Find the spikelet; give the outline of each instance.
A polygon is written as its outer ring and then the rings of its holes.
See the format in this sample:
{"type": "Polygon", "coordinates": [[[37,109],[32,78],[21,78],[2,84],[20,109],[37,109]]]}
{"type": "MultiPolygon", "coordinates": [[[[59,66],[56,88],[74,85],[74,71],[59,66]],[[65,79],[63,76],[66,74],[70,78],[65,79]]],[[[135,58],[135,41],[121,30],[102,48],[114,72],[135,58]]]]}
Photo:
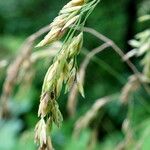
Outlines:
{"type": "Polygon", "coordinates": [[[68,14],[64,14],[57,16],[54,20],[50,25],[51,28],[55,26],[60,27],[64,26],[66,18],[67,16],[68,18],[68,14]]]}
{"type": "Polygon", "coordinates": [[[47,136],[46,138],[47,134],[46,136],[46,125],[44,119],[42,118],[37,124],[35,128],[35,142],[38,143],[39,141],[40,147],[43,147],[46,143],[47,136]]]}
{"type": "Polygon", "coordinates": [[[78,16],[75,16],[68,21],[64,26],[62,29],[62,31],[63,31],[69,27],[71,25],[77,20],[79,19],[80,15],[76,15],[78,16]]]}
{"type": "Polygon", "coordinates": [[[46,124],[43,118],[41,118],[39,122],[36,124],[35,131],[35,139],[34,137],[35,143],[39,144],[39,150],[48,150],[46,149],[50,150],[54,150],[53,149],[50,137],[47,136],[47,128],[49,124],[49,119],[46,124]]]}
{"type": "Polygon", "coordinates": [[[51,28],[50,32],[44,37],[44,39],[35,47],[41,47],[51,43],[59,39],[63,36],[67,29],[68,28],[72,25],[79,19],[80,15],[78,15],[79,12],[83,6],[85,2],[84,0],[72,0],[61,9],[58,16],[54,19],[50,26],[51,28]]]}
{"type": "Polygon", "coordinates": [[[57,40],[63,35],[63,30],[62,32],[60,27],[57,28],[52,28],[51,30],[44,38],[36,47],[41,47],[47,45],[45,44],[49,44],[57,40]]]}
{"type": "Polygon", "coordinates": [[[63,73],[62,74],[61,72],[60,77],[57,81],[56,92],[57,97],[59,97],[62,89],[63,81],[64,80],[63,73]]]}
{"type": "Polygon", "coordinates": [[[68,79],[66,84],[65,93],[67,93],[72,87],[75,81],[76,77],[76,68],[73,68],[68,76],[68,79]]]}
{"type": "Polygon", "coordinates": [[[83,98],[84,97],[85,98],[84,90],[82,81],[81,80],[79,74],[77,74],[77,86],[79,91],[83,98]]]}
{"type": "Polygon", "coordinates": [[[68,49],[70,49],[69,53],[69,57],[73,57],[79,54],[81,48],[83,43],[83,33],[80,33],[78,36],[73,38],[72,42],[69,46],[68,49]]]}
{"type": "Polygon", "coordinates": [[[52,118],[52,121],[58,126],[56,127],[60,127],[62,123],[63,119],[62,115],[59,109],[59,107],[56,101],[51,101],[51,107],[52,105],[51,110],[52,117],[51,115],[52,118]]]}
{"type": "Polygon", "coordinates": [[[40,115],[43,119],[45,117],[47,113],[49,108],[48,109],[48,105],[50,98],[48,93],[44,93],[46,94],[43,96],[42,95],[41,101],[39,106],[38,115],[39,117],[40,115]]]}
{"type": "Polygon", "coordinates": [[[70,7],[83,5],[85,2],[85,0],[73,0],[71,1],[62,8],[69,8],[70,7]]]}

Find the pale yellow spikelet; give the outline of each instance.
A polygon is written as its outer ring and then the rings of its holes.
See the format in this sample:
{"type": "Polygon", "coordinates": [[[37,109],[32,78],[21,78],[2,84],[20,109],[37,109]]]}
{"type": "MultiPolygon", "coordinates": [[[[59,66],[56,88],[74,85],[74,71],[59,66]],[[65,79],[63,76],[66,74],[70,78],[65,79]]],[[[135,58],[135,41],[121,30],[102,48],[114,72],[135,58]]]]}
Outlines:
{"type": "Polygon", "coordinates": [[[58,26],[56,27],[61,27],[65,24],[66,20],[67,17],[68,19],[69,14],[62,14],[58,16],[53,20],[53,21],[50,26],[51,27],[58,26]]]}
{"type": "Polygon", "coordinates": [[[56,101],[52,101],[52,109],[51,107],[52,118],[54,122],[57,126],[58,127],[60,127],[62,123],[63,119],[63,118],[59,109],[59,107],[56,101]]]}
{"type": "Polygon", "coordinates": [[[35,128],[35,142],[38,143],[39,141],[40,147],[44,147],[42,146],[45,145],[47,140],[46,130],[46,126],[45,122],[43,118],[41,118],[41,119],[37,124],[35,128]]]}
{"type": "Polygon", "coordinates": [[[43,122],[41,126],[41,130],[40,139],[40,147],[43,147],[44,144],[46,144],[46,138],[47,140],[46,135],[46,125],[44,121],[45,120],[42,120],[43,122]]]}
{"type": "Polygon", "coordinates": [[[57,60],[50,68],[48,73],[47,76],[46,82],[50,82],[56,73],[58,65],[59,65],[59,62],[57,60]]]}
{"type": "Polygon", "coordinates": [[[65,92],[68,92],[72,87],[75,81],[76,77],[76,68],[74,67],[71,71],[67,81],[66,86],[65,92]]]}
{"type": "Polygon", "coordinates": [[[71,19],[78,14],[78,11],[73,11],[75,12],[69,13],[68,17],[66,17],[66,23],[71,19]]]}
{"type": "Polygon", "coordinates": [[[63,36],[63,31],[62,33],[61,28],[52,28],[52,30],[50,30],[50,31],[45,37],[36,47],[41,47],[47,45],[45,44],[49,44],[57,40],[61,37],[62,34],[63,36]]]}
{"type": "Polygon", "coordinates": [[[83,82],[82,84],[80,77],[79,78],[79,74],[77,74],[77,86],[79,91],[83,98],[84,97],[85,98],[84,90],[83,86],[83,82]]]}
{"type": "Polygon", "coordinates": [[[66,8],[72,7],[75,6],[80,6],[84,4],[85,2],[85,0],[73,0],[71,1],[64,6],[63,9],[66,8]]]}
{"type": "Polygon", "coordinates": [[[53,79],[55,74],[56,74],[58,63],[58,61],[56,62],[52,65],[50,66],[45,76],[42,89],[42,95],[46,93],[44,92],[50,91],[50,89],[52,86],[54,82],[54,80],[53,79]]]}
{"type": "Polygon", "coordinates": [[[75,11],[79,11],[82,7],[83,6],[73,6],[75,7],[71,7],[63,9],[60,11],[60,14],[63,14],[70,13],[75,11]]]}
{"type": "Polygon", "coordinates": [[[70,71],[73,67],[74,63],[74,59],[72,58],[69,63],[68,66],[68,67],[70,71]]]}
{"type": "Polygon", "coordinates": [[[63,69],[63,73],[64,83],[66,83],[68,79],[69,75],[69,66],[67,62],[66,62],[63,69]]]}
{"type": "Polygon", "coordinates": [[[62,10],[68,8],[75,6],[72,4],[72,1],[68,2],[62,9],[62,10]]]}
{"type": "Polygon", "coordinates": [[[50,97],[48,93],[44,93],[46,94],[42,95],[40,105],[39,104],[38,116],[41,116],[43,118],[47,115],[48,109],[48,103],[50,99],[50,97]]]}
{"type": "Polygon", "coordinates": [[[77,53],[78,55],[80,48],[81,50],[81,48],[83,44],[83,32],[81,32],[77,37],[76,41],[77,39],[78,42],[78,44],[77,51],[78,49],[77,53]]]}
{"type": "Polygon", "coordinates": [[[62,31],[71,26],[75,21],[79,19],[80,15],[76,15],[78,16],[75,16],[68,21],[62,29],[62,31]]]}

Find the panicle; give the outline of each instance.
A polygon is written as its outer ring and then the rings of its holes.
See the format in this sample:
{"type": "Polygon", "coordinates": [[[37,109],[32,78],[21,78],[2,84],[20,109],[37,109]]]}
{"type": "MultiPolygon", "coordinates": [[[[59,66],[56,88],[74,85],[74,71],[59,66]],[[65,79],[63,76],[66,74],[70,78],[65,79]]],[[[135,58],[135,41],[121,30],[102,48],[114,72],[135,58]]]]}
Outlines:
{"type": "MultiPolygon", "coordinates": [[[[50,25],[50,30],[48,34],[44,38],[36,47],[40,47],[45,46],[53,42],[59,40],[71,26],[71,30],[69,31],[64,43],[61,49],[57,55],[54,59],[52,64],[49,68],[45,76],[43,84],[39,108],[38,115],[41,119],[37,124],[35,128],[35,140],[40,146],[39,150],[53,150],[50,138],[46,135],[47,131],[52,125],[54,123],[59,127],[61,126],[63,119],[62,115],[59,109],[59,104],[58,106],[57,100],[61,93],[63,84],[65,84],[65,92],[68,92],[72,87],[75,82],[81,95],[84,97],[83,83],[82,83],[80,78],[77,72],[77,63],[76,58],[79,53],[81,48],[83,44],[83,34],[82,32],[76,36],[77,32],[72,26],[77,26],[81,25],[81,16],[85,11],[85,9],[82,9],[89,0],[72,0],[64,6],[60,11],[57,17],[53,21],[50,25]]],[[[90,7],[89,6],[86,12],[89,8],[90,11],[90,7]]],[[[82,25],[84,25],[83,21],[82,25]]]]}

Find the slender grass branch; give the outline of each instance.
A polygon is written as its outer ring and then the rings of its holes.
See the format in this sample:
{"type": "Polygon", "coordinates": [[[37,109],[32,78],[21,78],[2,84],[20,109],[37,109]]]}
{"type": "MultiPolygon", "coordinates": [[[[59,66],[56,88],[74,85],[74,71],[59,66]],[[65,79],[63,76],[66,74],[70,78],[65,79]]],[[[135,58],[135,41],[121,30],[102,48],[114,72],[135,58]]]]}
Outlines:
{"type": "MultiPolygon", "coordinates": [[[[84,27],[83,31],[91,34],[95,36],[96,37],[109,45],[111,45],[109,46],[113,48],[113,49],[122,59],[122,61],[125,55],[121,49],[110,39],[105,36],[97,31],[91,28],[85,27],[84,27]]],[[[148,94],[149,96],[150,94],[150,88],[144,83],[143,82],[141,79],[141,74],[133,63],[128,59],[129,60],[125,60],[126,63],[130,68],[136,76],[138,79],[138,80],[144,88],[145,90],[148,94]]]]}

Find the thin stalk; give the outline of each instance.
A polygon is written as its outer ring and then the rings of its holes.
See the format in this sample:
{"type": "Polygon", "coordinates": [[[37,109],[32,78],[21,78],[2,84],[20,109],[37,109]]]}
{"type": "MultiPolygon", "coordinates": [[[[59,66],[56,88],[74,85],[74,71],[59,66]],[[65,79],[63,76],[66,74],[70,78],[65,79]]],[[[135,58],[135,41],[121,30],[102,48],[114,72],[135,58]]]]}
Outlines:
{"type": "MultiPolygon", "coordinates": [[[[103,35],[97,31],[91,28],[85,27],[84,27],[83,31],[89,33],[93,35],[104,42],[109,44],[118,55],[123,59],[125,55],[121,49],[110,39],[103,35]]],[[[141,84],[147,93],[149,96],[150,94],[150,88],[144,83],[143,82],[141,79],[141,74],[135,66],[130,60],[126,60],[126,63],[130,68],[138,79],[138,80],[141,84]]]]}

